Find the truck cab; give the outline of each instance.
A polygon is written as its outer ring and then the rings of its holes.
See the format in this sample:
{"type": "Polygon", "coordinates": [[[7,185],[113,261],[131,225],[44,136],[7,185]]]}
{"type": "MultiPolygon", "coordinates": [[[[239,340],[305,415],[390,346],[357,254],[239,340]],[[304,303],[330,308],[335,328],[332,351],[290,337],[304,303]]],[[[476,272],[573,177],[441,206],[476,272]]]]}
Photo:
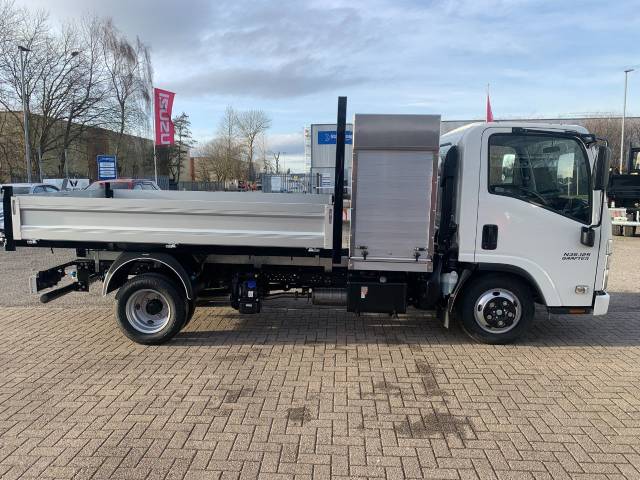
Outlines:
{"type": "Polygon", "coordinates": [[[522,315],[522,301],[509,285],[510,278],[516,287],[527,286],[534,300],[556,313],[592,313],[600,316],[607,312],[609,300],[606,290],[611,250],[611,228],[603,186],[595,183],[599,147],[596,139],[581,126],[492,122],[468,125],[441,136],[441,158],[444,162],[452,151],[456,155],[458,168],[455,192],[454,220],[456,227],[453,241],[460,266],[469,271],[468,278],[488,277],[499,278],[495,286],[490,286],[473,301],[473,323],[465,325],[478,335],[489,338],[509,333],[518,323],[508,321],[511,315],[522,315]],[[507,308],[485,308],[494,299],[499,300],[493,303],[507,308]]]}

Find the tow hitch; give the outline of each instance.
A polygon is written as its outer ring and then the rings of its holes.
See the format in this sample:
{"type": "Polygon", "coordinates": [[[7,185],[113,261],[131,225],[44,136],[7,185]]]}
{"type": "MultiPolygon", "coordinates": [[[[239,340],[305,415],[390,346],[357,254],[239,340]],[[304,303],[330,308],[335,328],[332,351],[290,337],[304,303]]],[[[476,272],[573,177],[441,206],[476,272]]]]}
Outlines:
{"type": "Polygon", "coordinates": [[[90,283],[98,277],[95,271],[95,263],[91,260],[84,260],[78,259],[73,261],[45,270],[39,272],[30,278],[30,289],[32,293],[37,293],[41,291],[56,286],[66,275],[71,277],[75,280],[69,284],[41,295],[40,300],[44,304],[63,296],[71,292],[77,291],[88,292],[90,283]]]}

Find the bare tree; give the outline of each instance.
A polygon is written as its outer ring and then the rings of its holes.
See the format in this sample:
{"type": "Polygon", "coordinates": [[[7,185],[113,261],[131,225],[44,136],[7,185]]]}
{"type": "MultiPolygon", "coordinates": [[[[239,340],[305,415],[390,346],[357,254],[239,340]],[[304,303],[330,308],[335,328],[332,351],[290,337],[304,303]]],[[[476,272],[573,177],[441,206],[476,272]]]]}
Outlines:
{"type": "Polygon", "coordinates": [[[147,121],[151,103],[152,71],[149,50],[138,38],[133,46],[127,38],[118,31],[110,19],[103,22],[101,30],[102,36],[102,52],[104,65],[106,70],[112,103],[112,109],[117,137],[115,154],[119,156],[124,134],[142,123],[147,121]]]}
{"type": "Polygon", "coordinates": [[[0,184],[7,180],[11,181],[16,177],[23,177],[25,171],[23,146],[20,140],[20,131],[16,128],[18,124],[12,121],[11,115],[6,112],[0,112],[0,184]]]}
{"type": "Polygon", "coordinates": [[[18,11],[15,7],[13,1],[0,0],[0,50],[4,52],[12,48],[15,52],[15,45],[11,45],[11,42],[17,29],[17,26],[19,22],[19,16],[18,11]]]}
{"type": "Polygon", "coordinates": [[[198,178],[204,181],[226,181],[228,174],[224,160],[226,147],[220,139],[216,139],[205,143],[197,151],[198,162],[196,166],[198,178]]]}
{"type": "Polygon", "coordinates": [[[255,169],[256,159],[260,160],[265,171],[271,170],[271,164],[264,134],[271,124],[269,117],[263,111],[255,110],[238,112],[228,105],[225,111],[218,128],[215,139],[201,146],[198,150],[199,159],[198,172],[201,178],[213,178],[217,181],[226,182],[230,180],[255,180],[255,169]]]}
{"type": "Polygon", "coordinates": [[[256,146],[258,139],[271,127],[271,120],[265,112],[260,110],[251,110],[242,112],[238,116],[238,127],[242,136],[242,140],[245,150],[245,154],[248,167],[248,176],[249,180],[254,180],[255,176],[254,159],[256,146]]]}
{"type": "MultiPolygon", "coordinates": [[[[62,174],[66,165],[66,151],[73,150],[74,143],[91,138],[102,137],[101,150],[110,148],[106,136],[95,131],[96,126],[116,131],[115,152],[120,158],[119,166],[124,167],[123,152],[133,152],[132,158],[142,166],[135,139],[126,134],[148,135],[151,100],[152,71],[149,50],[139,39],[132,43],[119,32],[110,20],[90,18],[70,23],[60,28],[51,28],[46,12],[15,8],[13,2],[0,0],[0,108],[9,115],[14,125],[23,126],[23,90],[21,57],[18,53],[18,45],[24,46],[28,52],[24,53],[24,94],[27,117],[30,121],[29,135],[33,167],[38,166],[39,155],[57,159],[56,174],[62,174]],[[88,136],[88,129],[94,129],[94,133],[88,136]]],[[[76,148],[77,153],[87,156],[90,150],[76,148]]],[[[24,135],[15,135],[23,142],[24,135]]]]}
{"type": "Polygon", "coordinates": [[[60,151],[59,174],[64,173],[62,168],[66,163],[66,153],[73,143],[81,139],[88,128],[99,126],[103,123],[107,112],[106,102],[109,91],[105,71],[102,67],[102,38],[100,30],[101,21],[94,17],[84,18],[79,27],[79,36],[83,49],[73,53],[76,60],[70,80],[71,86],[68,114],[65,122],[60,151]]]}
{"type": "MultiPolygon", "coordinates": [[[[31,122],[35,135],[36,149],[39,162],[41,157],[51,151],[64,148],[64,135],[61,128],[67,118],[72,117],[73,103],[73,93],[77,87],[80,77],[77,73],[78,40],[77,31],[72,27],[66,27],[61,37],[57,37],[50,33],[46,33],[45,40],[34,58],[38,60],[40,72],[34,107],[38,115],[34,116],[31,122]]],[[[64,156],[60,155],[59,173],[63,172],[64,156]]]]}
{"type": "Polygon", "coordinates": [[[266,137],[264,134],[259,136],[259,148],[260,162],[262,166],[263,173],[271,173],[273,170],[273,165],[270,157],[271,154],[268,149],[266,137]]]}
{"type": "MultiPolygon", "coordinates": [[[[583,125],[592,133],[596,134],[598,137],[607,139],[612,152],[612,167],[616,172],[619,168],[620,162],[619,154],[620,150],[621,130],[621,118],[617,116],[603,116],[603,117],[587,119],[583,125]]],[[[625,150],[623,160],[623,172],[625,171],[628,157],[629,145],[640,146],[640,120],[636,118],[628,118],[625,124],[625,150]]]]}
{"type": "Polygon", "coordinates": [[[281,152],[277,151],[279,152],[272,152],[273,159],[274,159],[273,163],[274,167],[274,173],[279,174],[280,172],[280,158],[281,152]]]}
{"type": "Polygon", "coordinates": [[[246,178],[246,170],[243,163],[242,156],[243,148],[241,134],[239,127],[239,115],[232,107],[228,106],[225,110],[224,115],[219,126],[217,138],[219,142],[218,150],[222,146],[221,157],[217,168],[220,175],[219,181],[225,181],[234,179],[238,180],[246,178]]]}
{"type": "MultiPolygon", "coordinates": [[[[27,115],[30,119],[30,140],[32,153],[41,155],[60,147],[60,124],[68,114],[70,94],[75,80],[73,54],[76,50],[78,41],[76,30],[72,27],[65,28],[57,35],[52,32],[47,22],[47,15],[42,12],[31,14],[23,8],[14,14],[13,31],[4,31],[4,39],[0,53],[0,76],[4,88],[0,92],[0,104],[14,116],[16,122],[22,125],[22,85],[20,57],[15,50],[19,44],[31,51],[24,54],[24,95],[26,99],[27,115]],[[30,106],[36,115],[30,115],[30,106]]],[[[31,162],[35,166],[39,162],[31,162]]]]}
{"type": "MultiPolygon", "coordinates": [[[[42,93],[43,84],[49,80],[43,77],[47,69],[45,65],[47,42],[49,34],[46,13],[39,11],[34,14],[29,14],[26,9],[15,10],[12,3],[2,2],[2,16],[7,15],[10,20],[3,18],[2,41],[0,55],[0,106],[10,114],[16,124],[23,126],[23,113],[22,100],[24,95],[27,107],[26,114],[30,118],[30,106],[34,98],[39,103],[38,98],[42,93]],[[21,56],[16,48],[19,44],[32,52],[25,55],[24,74],[24,83],[21,72],[21,56]]],[[[32,152],[37,151],[35,143],[40,135],[33,135],[33,124],[30,129],[30,144],[32,152]]]]}
{"type": "Polygon", "coordinates": [[[245,171],[242,167],[242,163],[240,157],[239,148],[235,153],[228,150],[229,146],[224,138],[217,138],[202,145],[198,150],[198,176],[205,181],[216,181],[225,183],[232,180],[243,180],[245,171]]]}

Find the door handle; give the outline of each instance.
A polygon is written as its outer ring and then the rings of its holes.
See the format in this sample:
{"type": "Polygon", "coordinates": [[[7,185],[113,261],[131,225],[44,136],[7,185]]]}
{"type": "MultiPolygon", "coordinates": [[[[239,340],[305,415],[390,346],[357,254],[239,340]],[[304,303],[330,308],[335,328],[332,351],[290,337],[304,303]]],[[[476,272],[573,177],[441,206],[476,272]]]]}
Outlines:
{"type": "Polygon", "coordinates": [[[481,245],[483,250],[494,250],[497,248],[498,234],[498,226],[493,224],[488,224],[483,226],[482,235],[482,241],[481,245]]]}

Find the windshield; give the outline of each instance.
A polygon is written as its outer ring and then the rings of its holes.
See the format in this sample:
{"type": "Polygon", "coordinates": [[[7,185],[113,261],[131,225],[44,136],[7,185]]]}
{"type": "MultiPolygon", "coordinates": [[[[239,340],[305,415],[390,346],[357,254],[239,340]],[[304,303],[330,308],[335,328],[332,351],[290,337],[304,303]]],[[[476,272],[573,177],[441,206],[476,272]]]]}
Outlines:
{"type": "Polygon", "coordinates": [[[494,194],[514,197],[527,202],[535,204],[587,224],[591,222],[591,194],[589,162],[583,145],[577,140],[572,138],[530,134],[493,134],[489,141],[489,191],[494,194]]]}

